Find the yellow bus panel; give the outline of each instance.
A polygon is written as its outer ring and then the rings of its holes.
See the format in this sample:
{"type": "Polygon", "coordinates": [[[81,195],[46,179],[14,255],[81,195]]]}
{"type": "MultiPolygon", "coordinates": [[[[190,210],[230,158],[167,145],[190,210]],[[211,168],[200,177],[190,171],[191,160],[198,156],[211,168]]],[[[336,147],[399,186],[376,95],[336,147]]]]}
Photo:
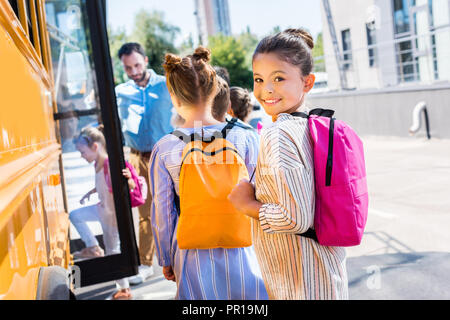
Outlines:
{"type": "Polygon", "coordinates": [[[39,271],[42,266],[60,266],[67,268],[70,260],[68,236],[69,224],[68,216],[64,209],[62,195],[59,162],[61,151],[56,139],[55,123],[53,119],[53,85],[47,72],[7,1],[0,1],[0,69],[2,73],[0,81],[0,299],[36,299],[39,271]]]}

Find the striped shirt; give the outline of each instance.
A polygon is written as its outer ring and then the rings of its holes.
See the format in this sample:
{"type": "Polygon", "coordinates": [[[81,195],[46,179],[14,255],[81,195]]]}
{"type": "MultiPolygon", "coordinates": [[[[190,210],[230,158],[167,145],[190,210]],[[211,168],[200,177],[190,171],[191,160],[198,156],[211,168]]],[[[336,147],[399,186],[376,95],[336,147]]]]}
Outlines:
{"type": "Polygon", "coordinates": [[[267,290],[270,298],[283,300],[292,299],[348,299],[348,285],[346,269],[346,256],[344,247],[323,247],[313,240],[295,235],[305,232],[314,225],[315,196],[314,177],[314,166],[311,140],[307,120],[287,114],[280,114],[274,124],[263,131],[261,138],[260,149],[256,174],[256,198],[263,203],[259,213],[259,223],[253,223],[254,245],[267,290]]]}
{"type": "MultiPolygon", "coordinates": [[[[158,261],[161,266],[172,266],[176,277],[177,287],[176,299],[187,300],[227,300],[231,299],[242,300],[268,299],[264,284],[253,246],[244,248],[224,249],[196,249],[184,250],[178,248],[176,234],[178,219],[177,211],[174,205],[174,190],[179,196],[179,178],[182,153],[185,146],[183,142],[173,135],[165,135],[154,147],[150,161],[150,190],[153,198],[151,210],[152,229],[155,240],[158,261]]],[[[256,166],[258,147],[257,137],[249,130],[239,127],[235,127],[227,134],[227,140],[233,143],[244,160],[250,175],[256,166]]],[[[211,136],[213,132],[222,130],[225,124],[203,127],[204,137],[211,136]]],[[[178,129],[187,135],[197,131],[201,135],[202,127],[194,129],[178,129]]]]}

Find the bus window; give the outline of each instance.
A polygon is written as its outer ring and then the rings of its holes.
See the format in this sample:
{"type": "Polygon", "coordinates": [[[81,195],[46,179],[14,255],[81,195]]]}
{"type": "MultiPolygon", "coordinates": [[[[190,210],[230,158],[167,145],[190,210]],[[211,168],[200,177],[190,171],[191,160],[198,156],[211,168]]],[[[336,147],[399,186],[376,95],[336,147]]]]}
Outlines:
{"type": "Polygon", "coordinates": [[[37,13],[38,5],[36,0],[8,0],[17,17],[20,21],[25,32],[30,41],[34,47],[40,59],[42,57],[39,30],[37,13]]]}
{"type": "MultiPolygon", "coordinates": [[[[86,9],[86,0],[46,0],[45,5],[50,42],[57,109],[55,117],[59,124],[59,132],[62,149],[62,166],[67,210],[71,222],[70,231],[70,244],[75,263],[86,268],[81,270],[84,274],[88,273],[87,268],[97,270],[97,273],[106,273],[105,268],[112,270],[111,265],[116,264],[118,270],[102,280],[112,280],[126,274],[135,274],[136,265],[126,263],[131,260],[130,255],[137,255],[135,251],[123,251],[134,239],[127,238],[123,244],[124,238],[121,229],[124,223],[118,223],[118,219],[131,219],[131,210],[117,214],[116,205],[118,201],[113,186],[114,181],[126,181],[120,172],[113,171],[113,161],[123,160],[123,155],[111,154],[107,151],[123,147],[121,141],[102,133],[102,127],[108,125],[103,116],[111,113],[111,107],[100,105],[99,90],[95,68],[97,63],[94,59],[91,35],[86,9]],[[109,160],[111,170],[104,170],[105,158],[109,160]]],[[[91,277],[85,284],[100,282],[99,278],[91,277]]],[[[131,244],[132,250],[137,245],[131,244]]]]}
{"type": "Polygon", "coordinates": [[[30,9],[30,5],[29,1],[25,0],[24,2],[23,0],[24,10],[25,16],[23,20],[24,20],[24,24],[26,25],[27,33],[31,43],[35,46],[35,42],[34,35],[32,31],[31,14],[30,9]]]}
{"type": "Polygon", "coordinates": [[[33,30],[29,33],[32,35],[35,49],[40,59],[42,59],[42,53],[40,39],[39,23],[38,12],[38,5],[36,1],[37,0],[29,0],[29,4],[31,19],[31,30],[33,30]]]}
{"type": "Polygon", "coordinates": [[[18,19],[19,17],[19,11],[18,7],[17,0],[8,0],[17,17],[18,19]]]}

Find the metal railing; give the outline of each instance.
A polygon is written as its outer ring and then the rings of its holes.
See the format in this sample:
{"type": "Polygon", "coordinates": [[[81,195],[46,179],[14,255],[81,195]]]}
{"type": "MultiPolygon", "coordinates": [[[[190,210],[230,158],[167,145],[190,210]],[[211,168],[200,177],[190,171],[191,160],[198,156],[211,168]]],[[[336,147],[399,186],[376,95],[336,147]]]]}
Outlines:
{"type": "Polygon", "coordinates": [[[412,117],[413,123],[409,130],[410,135],[413,135],[417,133],[420,129],[422,124],[421,119],[421,113],[423,113],[425,122],[426,132],[428,140],[431,140],[430,127],[428,113],[426,103],[425,101],[421,101],[414,108],[412,117]]]}

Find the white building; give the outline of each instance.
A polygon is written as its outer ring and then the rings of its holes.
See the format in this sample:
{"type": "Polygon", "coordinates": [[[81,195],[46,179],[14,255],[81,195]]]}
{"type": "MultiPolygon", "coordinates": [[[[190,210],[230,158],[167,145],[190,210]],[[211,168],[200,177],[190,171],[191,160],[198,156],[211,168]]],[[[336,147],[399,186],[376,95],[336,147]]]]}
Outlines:
{"type": "Polygon", "coordinates": [[[197,25],[199,36],[199,42],[206,45],[207,44],[208,36],[214,35],[220,33],[227,36],[231,36],[231,26],[229,12],[228,0],[194,0],[195,6],[195,12],[197,20],[197,25]]]}
{"type": "Polygon", "coordinates": [[[358,89],[381,88],[396,86],[402,86],[412,83],[416,85],[441,83],[450,81],[450,0],[329,0],[336,38],[341,57],[342,75],[345,81],[341,81],[340,73],[329,29],[328,19],[322,1],[321,3],[323,27],[323,34],[326,68],[328,75],[328,86],[330,90],[341,90],[343,82],[347,84],[345,89],[358,89]]]}

